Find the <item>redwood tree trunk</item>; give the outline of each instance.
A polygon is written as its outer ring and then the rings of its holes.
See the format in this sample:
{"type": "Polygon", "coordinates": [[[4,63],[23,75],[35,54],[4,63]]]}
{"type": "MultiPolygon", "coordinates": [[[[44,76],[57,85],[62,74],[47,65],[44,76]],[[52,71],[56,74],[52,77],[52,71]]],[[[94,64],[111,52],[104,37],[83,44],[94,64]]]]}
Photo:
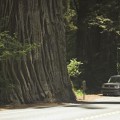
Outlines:
{"type": "Polygon", "coordinates": [[[43,102],[48,101],[52,102],[57,101],[63,102],[64,101],[68,102],[75,99],[74,95],[71,88],[71,84],[68,77],[66,63],[66,56],[65,35],[63,17],[63,7],[62,0],[17,0],[19,1],[13,0],[0,0],[0,19],[8,17],[8,21],[4,22],[4,26],[1,31],[9,30],[11,34],[12,33],[18,33],[18,39],[23,45],[27,42],[28,43],[34,43],[39,44],[39,47],[34,50],[30,52],[25,56],[18,60],[14,59],[10,59],[5,62],[3,67],[2,67],[1,71],[5,73],[3,77],[8,80],[12,86],[9,92],[7,90],[5,95],[1,89],[0,93],[1,95],[0,100],[7,103],[11,102],[16,103],[32,103],[37,101],[41,101],[43,102]]]}

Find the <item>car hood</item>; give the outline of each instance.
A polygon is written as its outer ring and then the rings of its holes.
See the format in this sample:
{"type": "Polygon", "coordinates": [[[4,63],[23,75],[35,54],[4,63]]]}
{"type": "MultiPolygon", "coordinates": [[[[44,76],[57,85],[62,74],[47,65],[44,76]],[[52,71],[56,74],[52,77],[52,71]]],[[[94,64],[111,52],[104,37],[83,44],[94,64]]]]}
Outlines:
{"type": "Polygon", "coordinates": [[[104,83],[104,85],[120,85],[120,83],[104,83]]]}

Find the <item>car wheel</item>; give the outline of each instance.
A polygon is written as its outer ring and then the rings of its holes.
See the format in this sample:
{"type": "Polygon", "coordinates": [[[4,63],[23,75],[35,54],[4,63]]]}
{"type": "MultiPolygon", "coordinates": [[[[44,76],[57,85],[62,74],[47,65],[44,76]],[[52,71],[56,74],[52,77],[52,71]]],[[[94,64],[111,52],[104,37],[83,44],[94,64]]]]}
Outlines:
{"type": "Polygon", "coordinates": [[[103,93],[103,96],[107,96],[107,94],[103,93]]]}

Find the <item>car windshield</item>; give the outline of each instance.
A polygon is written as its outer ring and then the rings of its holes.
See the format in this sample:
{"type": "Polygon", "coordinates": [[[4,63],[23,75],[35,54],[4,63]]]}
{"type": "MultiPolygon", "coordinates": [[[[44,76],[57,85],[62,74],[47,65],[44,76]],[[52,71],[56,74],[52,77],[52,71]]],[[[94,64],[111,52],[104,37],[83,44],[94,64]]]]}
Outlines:
{"type": "Polygon", "coordinates": [[[120,77],[111,77],[108,82],[111,83],[120,83],[120,77]]]}

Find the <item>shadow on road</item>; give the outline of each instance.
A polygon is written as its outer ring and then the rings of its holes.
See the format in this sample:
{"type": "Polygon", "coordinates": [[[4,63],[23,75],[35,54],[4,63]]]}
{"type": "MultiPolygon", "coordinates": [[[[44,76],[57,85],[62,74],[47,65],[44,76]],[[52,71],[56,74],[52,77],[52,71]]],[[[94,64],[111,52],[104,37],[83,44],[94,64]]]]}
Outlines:
{"type": "Polygon", "coordinates": [[[105,109],[107,108],[103,106],[106,104],[111,104],[115,105],[116,104],[120,104],[120,102],[105,102],[107,101],[103,102],[90,102],[86,101],[88,102],[84,101],[77,101],[79,102],[71,103],[64,103],[58,104],[51,106],[47,105],[49,106],[37,106],[33,108],[38,109],[53,107],[61,106],[62,107],[78,107],[88,109],[105,109]]]}
{"type": "Polygon", "coordinates": [[[120,104],[120,102],[113,102],[105,101],[101,102],[97,101],[98,102],[93,102],[81,101],[83,102],[78,102],[76,103],[85,104],[120,104]]]}
{"type": "Polygon", "coordinates": [[[0,106],[0,110],[13,109],[24,109],[28,108],[37,109],[41,109],[55,107],[78,107],[88,109],[106,109],[105,105],[104,107],[105,103],[107,106],[107,104],[116,105],[120,104],[120,102],[116,102],[104,101],[76,101],[78,102],[68,103],[47,103],[33,104],[20,105],[18,106],[12,105],[0,106]]]}
{"type": "Polygon", "coordinates": [[[120,104],[120,102],[106,102],[108,101],[102,102],[90,102],[86,101],[88,102],[84,101],[79,101],[81,102],[77,102],[76,104],[69,104],[64,106],[67,107],[79,107],[87,109],[106,109],[107,107],[103,105],[111,104],[112,105],[120,104]]]}

